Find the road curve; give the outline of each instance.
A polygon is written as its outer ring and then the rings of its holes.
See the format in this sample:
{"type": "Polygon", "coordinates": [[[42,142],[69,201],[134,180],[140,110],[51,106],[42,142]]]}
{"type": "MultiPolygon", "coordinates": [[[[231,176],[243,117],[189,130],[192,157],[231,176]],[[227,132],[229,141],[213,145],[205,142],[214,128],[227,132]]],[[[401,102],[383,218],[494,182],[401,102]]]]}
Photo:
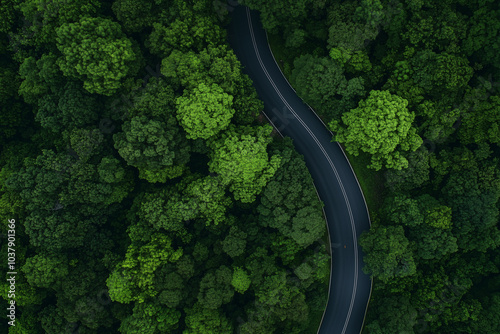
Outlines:
{"type": "Polygon", "coordinates": [[[370,277],[362,272],[364,255],[358,243],[360,233],[370,228],[370,220],[367,207],[357,179],[339,143],[331,142],[332,134],[307,104],[298,97],[281,72],[274,59],[267,42],[267,35],[261,24],[258,13],[240,5],[235,7],[231,14],[232,19],[228,29],[229,42],[244,68],[244,72],[252,79],[258,94],[264,103],[264,113],[281,135],[291,137],[297,151],[302,154],[312,177],[319,196],[325,205],[324,210],[331,241],[332,261],[328,302],[318,334],[348,334],[361,332],[372,286],[370,277]]]}

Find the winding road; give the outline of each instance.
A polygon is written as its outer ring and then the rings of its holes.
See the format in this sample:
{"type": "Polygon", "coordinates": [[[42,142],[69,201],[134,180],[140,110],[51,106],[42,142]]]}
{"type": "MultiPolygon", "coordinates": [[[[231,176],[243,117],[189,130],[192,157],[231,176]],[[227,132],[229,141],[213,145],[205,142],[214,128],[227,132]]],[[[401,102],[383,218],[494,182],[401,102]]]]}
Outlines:
{"type": "Polygon", "coordinates": [[[228,29],[229,42],[238,58],[244,67],[244,71],[252,80],[259,96],[264,102],[264,113],[281,135],[291,137],[297,151],[303,155],[320,198],[324,204],[324,210],[331,242],[332,259],[328,302],[318,334],[348,334],[361,332],[372,286],[370,277],[362,272],[363,262],[363,253],[358,243],[361,232],[370,228],[370,221],[368,210],[360,186],[346,156],[338,143],[331,142],[332,134],[315,114],[313,110],[298,97],[281,72],[269,48],[266,32],[262,27],[258,13],[240,5],[235,7],[231,14],[232,19],[228,29]]]}

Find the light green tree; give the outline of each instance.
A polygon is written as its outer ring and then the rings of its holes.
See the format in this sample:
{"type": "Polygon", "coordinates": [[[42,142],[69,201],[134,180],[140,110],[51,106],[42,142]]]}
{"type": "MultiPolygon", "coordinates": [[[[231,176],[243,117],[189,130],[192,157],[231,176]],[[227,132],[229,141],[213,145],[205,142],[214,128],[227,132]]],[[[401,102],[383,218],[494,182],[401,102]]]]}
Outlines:
{"type": "Polygon", "coordinates": [[[251,284],[251,281],[247,273],[244,269],[239,267],[235,267],[233,271],[233,275],[231,283],[235,290],[236,291],[242,294],[246,291],[247,291],[251,284]]]}
{"type": "Polygon", "coordinates": [[[176,262],[182,256],[183,252],[182,248],[174,249],[171,239],[165,235],[158,233],[151,236],[151,240],[146,244],[143,245],[131,244],[128,249],[124,260],[118,264],[107,280],[107,284],[109,289],[109,294],[112,300],[122,303],[128,303],[132,301],[144,302],[147,297],[154,296],[158,293],[153,282],[155,271],[163,265],[176,262]]]}
{"type": "Polygon", "coordinates": [[[207,139],[227,127],[235,111],[232,107],[233,97],[227,94],[217,84],[207,85],[201,82],[192,92],[186,91],[184,95],[176,99],[177,109],[177,119],[187,133],[186,137],[190,139],[195,139],[200,138],[207,139]]]}
{"type": "Polygon", "coordinates": [[[280,156],[275,154],[270,159],[266,149],[270,139],[269,135],[273,128],[267,125],[254,129],[247,127],[236,128],[232,127],[221,136],[221,138],[211,143],[212,152],[209,164],[210,171],[216,173],[221,176],[224,184],[228,184],[236,199],[246,203],[253,202],[271,177],[273,176],[279,166],[281,160],[280,156]]]}
{"type": "Polygon", "coordinates": [[[400,169],[408,167],[408,160],[401,155],[400,151],[415,151],[423,142],[412,125],[415,116],[407,108],[408,102],[404,99],[387,91],[376,91],[371,91],[368,98],[359,102],[359,106],[346,113],[342,116],[342,124],[335,119],[328,124],[335,134],[334,139],[345,144],[346,150],[351,154],[358,156],[360,150],[368,153],[372,156],[370,168],[379,170],[384,166],[388,168],[400,169]]]}
{"type": "Polygon", "coordinates": [[[57,34],[57,47],[64,57],[58,58],[58,64],[64,75],[80,79],[84,81],[84,88],[90,92],[110,96],[120,88],[125,77],[135,74],[137,70],[133,63],[137,63],[137,55],[130,40],[124,35],[119,24],[108,19],[84,17],[77,22],[64,24],[56,30],[57,34]]]}

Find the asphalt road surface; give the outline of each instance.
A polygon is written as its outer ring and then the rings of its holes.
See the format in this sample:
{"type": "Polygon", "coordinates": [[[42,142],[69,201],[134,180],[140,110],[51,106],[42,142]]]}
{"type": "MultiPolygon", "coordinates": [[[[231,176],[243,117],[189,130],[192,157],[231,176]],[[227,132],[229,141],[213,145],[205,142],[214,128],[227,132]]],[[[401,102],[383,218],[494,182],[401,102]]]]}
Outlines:
{"type": "Polygon", "coordinates": [[[360,233],[370,228],[369,215],[361,189],[349,163],[339,144],[331,141],[332,134],[310,108],[298,97],[281,72],[268,46],[266,33],[262,27],[258,13],[240,5],[235,7],[231,13],[232,21],[228,28],[228,39],[236,54],[244,67],[244,72],[250,76],[260,97],[264,102],[264,112],[273,125],[282,135],[291,137],[298,152],[304,155],[306,164],[314,181],[319,196],[325,205],[324,209],[331,241],[332,265],[328,303],[318,333],[325,334],[344,333],[348,334],[361,332],[372,286],[370,277],[362,272],[363,262],[363,253],[358,243],[360,233]]]}

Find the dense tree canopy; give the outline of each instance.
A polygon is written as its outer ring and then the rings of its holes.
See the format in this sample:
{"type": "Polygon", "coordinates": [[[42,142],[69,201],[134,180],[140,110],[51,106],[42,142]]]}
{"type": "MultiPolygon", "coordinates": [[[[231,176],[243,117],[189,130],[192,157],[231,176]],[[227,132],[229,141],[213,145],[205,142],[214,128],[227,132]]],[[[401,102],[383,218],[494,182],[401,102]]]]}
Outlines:
{"type": "Polygon", "coordinates": [[[255,129],[247,128],[240,130],[236,128],[229,129],[220,139],[213,141],[211,145],[212,151],[212,158],[209,164],[210,170],[220,175],[224,184],[228,184],[236,199],[245,202],[254,202],[256,194],[260,193],[268,181],[274,174],[280,163],[281,157],[277,154],[273,155],[269,157],[266,148],[269,142],[269,135],[272,129],[269,124],[255,129]]]}
{"type": "Polygon", "coordinates": [[[108,19],[84,17],[77,22],[64,24],[56,30],[57,36],[57,46],[63,57],[58,59],[58,64],[62,72],[67,76],[82,79],[85,89],[90,92],[109,96],[116,92],[121,86],[123,79],[128,75],[133,75],[137,73],[137,67],[133,64],[139,56],[132,43],[123,33],[119,24],[108,19]]]}
{"type": "Polygon", "coordinates": [[[330,124],[332,131],[336,133],[335,140],[346,144],[346,149],[350,154],[358,155],[360,151],[370,153],[372,157],[371,167],[379,171],[382,167],[400,169],[408,167],[408,161],[397,149],[404,151],[415,151],[422,143],[422,139],[416,134],[416,130],[411,126],[415,115],[407,110],[407,101],[386,91],[371,91],[367,99],[359,102],[359,106],[346,113],[342,116],[343,125],[334,119],[330,124]]]}
{"type": "MultiPolygon", "coordinates": [[[[225,37],[236,1],[132,0],[98,1],[5,0],[0,7],[0,219],[16,219],[16,326],[0,323],[0,333],[32,333],[309,333],[316,330],[326,302],[331,262],[322,208],[303,159],[295,150],[290,139],[277,137],[260,113],[265,107],[225,37]]],[[[365,271],[373,277],[373,288],[363,333],[495,333],[500,331],[500,232],[499,228],[500,174],[500,86],[500,2],[492,0],[282,1],[242,0],[238,2],[259,11],[276,61],[298,94],[333,131],[334,139],[342,143],[359,180],[371,215],[372,228],[359,239],[365,255],[365,271]]],[[[8,244],[1,240],[1,254],[8,254],[8,244]]],[[[2,282],[1,289],[8,292],[9,282],[2,282]]]]}
{"type": "Polygon", "coordinates": [[[187,133],[186,137],[190,139],[195,139],[199,138],[208,139],[227,127],[235,111],[232,108],[233,97],[227,94],[217,85],[207,86],[201,83],[198,87],[194,88],[192,92],[186,94],[176,100],[177,108],[177,116],[180,123],[187,133]]]}

